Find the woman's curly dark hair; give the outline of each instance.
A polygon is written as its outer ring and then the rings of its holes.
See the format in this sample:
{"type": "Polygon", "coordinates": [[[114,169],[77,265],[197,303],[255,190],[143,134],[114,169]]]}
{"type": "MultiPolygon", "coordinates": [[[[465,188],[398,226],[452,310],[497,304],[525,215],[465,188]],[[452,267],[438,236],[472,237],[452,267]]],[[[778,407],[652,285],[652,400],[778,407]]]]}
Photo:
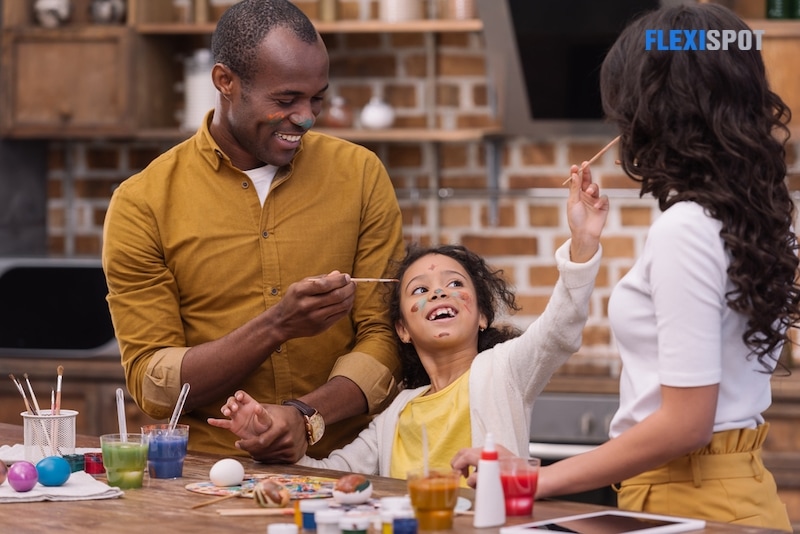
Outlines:
{"type": "Polygon", "coordinates": [[[791,113],[781,98],[770,90],[759,50],[740,50],[735,42],[726,50],[645,50],[645,30],[661,30],[667,36],[670,29],[719,29],[750,30],[741,20],[728,9],[711,3],[679,6],[648,13],[628,26],[608,53],[601,68],[601,91],[605,115],[621,129],[621,165],[628,176],[641,183],[641,195],[652,193],[663,212],[679,201],[694,201],[722,223],[720,235],[732,258],[727,272],[735,288],[726,297],[730,308],[749,317],[743,340],[767,372],[772,370],[778,347],[788,341],[787,328],[797,325],[800,313],[800,292],[797,281],[798,268],[797,239],[792,228],[795,207],[786,184],[785,146],[791,113]]]}
{"type": "MultiPolygon", "coordinates": [[[[478,334],[478,353],[499,343],[518,336],[521,332],[511,325],[493,325],[497,312],[504,310],[514,312],[519,310],[514,294],[510,286],[503,277],[503,270],[492,270],[480,256],[460,245],[447,245],[425,248],[413,244],[408,246],[405,257],[400,261],[395,270],[395,278],[401,280],[409,267],[420,258],[430,255],[440,255],[447,256],[459,262],[464,268],[475,286],[478,308],[487,320],[487,327],[478,334]]],[[[409,389],[430,384],[430,378],[422,365],[413,343],[403,343],[395,331],[403,372],[403,385],[409,389]]],[[[389,311],[391,324],[395,324],[402,319],[400,306],[401,284],[393,284],[393,288],[389,296],[389,311]]]]}

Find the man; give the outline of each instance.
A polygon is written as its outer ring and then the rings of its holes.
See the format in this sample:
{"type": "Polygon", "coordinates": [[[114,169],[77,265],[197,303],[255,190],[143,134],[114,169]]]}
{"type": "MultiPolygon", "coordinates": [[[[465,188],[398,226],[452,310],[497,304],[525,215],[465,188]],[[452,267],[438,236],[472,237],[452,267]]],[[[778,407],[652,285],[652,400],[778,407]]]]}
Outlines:
{"type": "Polygon", "coordinates": [[[197,134],[154,160],[145,170],[125,181],[114,193],[105,222],[103,259],[109,290],[108,300],[130,392],[142,410],[157,419],[170,416],[183,382],[192,385],[181,421],[190,424],[190,449],[225,454],[247,453],[259,460],[294,462],[305,453],[320,457],[352,440],[373,414],[381,410],[395,395],[400,363],[379,284],[354,284],[349,277],[382,277],[403,251],[401,214],[388,175],[376,156],[362,147],[309,130],[320,111],[328,84],[328,56],[323,41],[307,17],[287,0],[246,0],[232,6],[221,18],[211,41],[215,63],[211,75],[219,97],[197,134]],[[236,389],[245,389],[268,408],[274,424],[256,440],[234,444],[235,435],[207,424],[236,389]]]}

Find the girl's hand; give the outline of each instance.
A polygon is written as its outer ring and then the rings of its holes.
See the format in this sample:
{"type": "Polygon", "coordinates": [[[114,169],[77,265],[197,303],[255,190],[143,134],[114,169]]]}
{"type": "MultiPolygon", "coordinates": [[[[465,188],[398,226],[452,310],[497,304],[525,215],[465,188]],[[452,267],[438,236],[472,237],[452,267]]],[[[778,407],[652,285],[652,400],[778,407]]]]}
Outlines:
{"type": "Polygon", "coordinates": [[[572,239],[570,249],[570,257],[573,262],[583,263],[592,258],[598,249],[602,230],[606,222],[609,209],[608,197],[600,194],[599,186],[592,181],[591,170],[587,164],[581,173],[579,166],[573,165],[570,170],[571,174],[569,183],[570,191],[567,203],[567,214],[572,239]]]}
{"type": "MultiPolygon", "coordinates": [[[[451,461],[451,466],[454,470],[461,471],[462,475],[467,479],[467,484],[473,488],[476,486],[477,476],[475,469],[470,472],[470,467],[477,467],[483,448],[477,447],[475,448],[465,448],[461,449],[456,453],[451,461]]],[[[503,458],[509,458],[515,456],[510,450],[500,445],[495,445],[498,452],[498,459],[503,458]]]]}
{"type": "Polygon", "coordinates": [[[211,425],[229,430],[242,439],[256,438],[261,434],[267,431],[272,425],[271,417],[266,408],[244,391],[239,390],[232,396],[228,398],[226,403],[220,409],[221,413],[230,419],[218,419],[210,418],[206,421],[211,425]]]}

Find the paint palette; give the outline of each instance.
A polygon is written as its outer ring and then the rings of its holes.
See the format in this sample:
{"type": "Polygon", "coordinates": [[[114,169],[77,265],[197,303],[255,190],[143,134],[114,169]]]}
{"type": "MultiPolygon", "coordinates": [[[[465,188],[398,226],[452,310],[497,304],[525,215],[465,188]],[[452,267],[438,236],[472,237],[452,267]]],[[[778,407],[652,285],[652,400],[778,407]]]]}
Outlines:
{"type": "Polygon", "coordinates": [[[190,483],[185,486],[187,490],[197,493],[215,496],[225,496],[237,494],[243,497],[252,498],[254,488],[257,482],[264,479],[270,479],[277,483],[283,485],[289,492],[292,500],[319,498],[330,498],[333,494],[333,487],[338,479],[321,477],[283,474],[260,474],[245,474],[244,481],[240,485],[224,487],[215,486],[211,481],[190,483]]]}

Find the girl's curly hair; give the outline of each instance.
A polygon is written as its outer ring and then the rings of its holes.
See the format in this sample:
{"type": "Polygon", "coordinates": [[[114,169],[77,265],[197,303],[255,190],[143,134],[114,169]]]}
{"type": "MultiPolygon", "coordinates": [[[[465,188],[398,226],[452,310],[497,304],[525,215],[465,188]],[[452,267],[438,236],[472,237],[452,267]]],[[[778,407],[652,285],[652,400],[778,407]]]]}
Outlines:
{"type": "Polygon", "coordinates": [[[737,16],[723,6],[707,3],[679,6],[646,14],[628,26],[608,53],[601,69],[601,90],[605,115],[621,129],[621,166],[631,178],[641,183],[641,195],[652,193],[663,212],[679,201],[693,201],[703,206],[708,214],[722,222],[720,235],[731,258],[728,274],[735,288],[727,296],[728,307],[749,317],[743,340],[767,372],[772,372],[781,345],[788,341],[787,328],[797,325],[800,317],[800,292],[797,281],[798,268],[797,241],[792,225],[796,211],[786,183],[785,145],[791,113],[781,98],[769,89],[761,53],[753,47],[743,51],[734,43],[726,50],[645,50],[645,30],[714,29],[750,30],[737,16]]]}
{"type": "MultiPolygon", "coordinates": [[[[504,279],[502,270],[492,270],[480,256],[460,245],[445,245],[427,248],[410,245],[404,258],[399,263],[395,271],[395,278],[401,280],[408,268],[420,258],[431,255],[444,255],[456,260],[465,268],[475,287],[478,308],[487,320],[487,327],[478,334],[478,353],[499,343],[518,336],[521,331],[510,325],[493,325],[497,312],[502,311],[514,312],[520,310],[510,286],[504,279]]],[[[395,336],[398,343],[403,372],[403,383],[406,388],[413,388],[430,384],[430,378],[422,365],[413,343],[403,343],[395,331],[395,336]]],[[[401,284],[393,284],[393,288],[389,296],[389,311],[391,324],[395,324],[402,319],[400,303],[401,284]]]]}

